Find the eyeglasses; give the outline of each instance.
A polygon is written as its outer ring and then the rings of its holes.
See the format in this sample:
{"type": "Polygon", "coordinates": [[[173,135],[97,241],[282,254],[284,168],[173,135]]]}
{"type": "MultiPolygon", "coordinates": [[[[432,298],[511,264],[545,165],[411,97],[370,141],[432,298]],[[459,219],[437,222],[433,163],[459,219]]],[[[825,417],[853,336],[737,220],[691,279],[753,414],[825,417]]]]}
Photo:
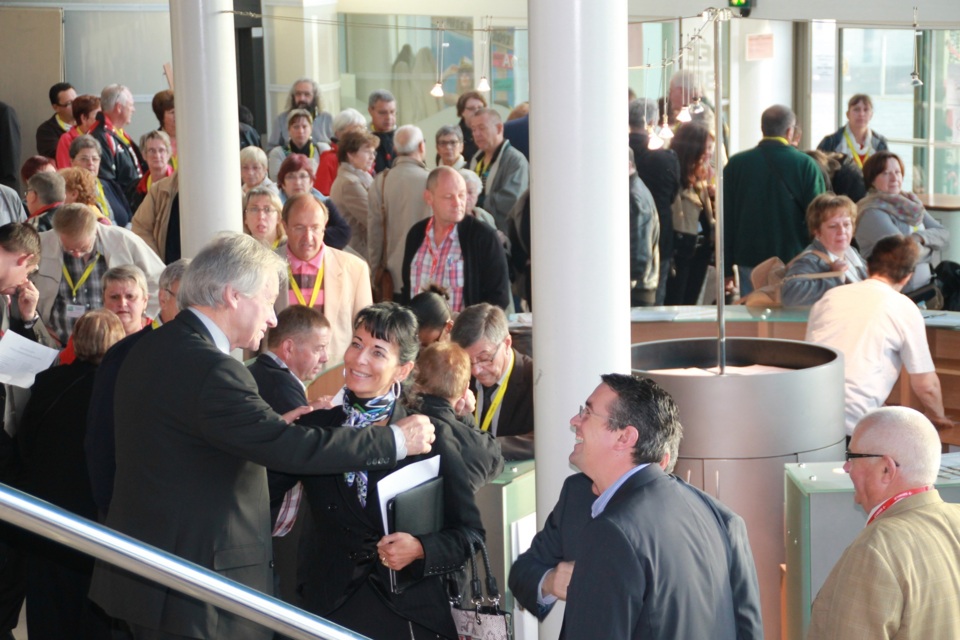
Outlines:
{"type": "Polygon", "coordinates": [[[267,214],[274,213],[275,209],[269,206],[259,207],[251,206],[246,209],[246,213],[261,214],[267,214]]]}
{"type": "Polygon", "coordinates": [[[73,101],[68,101],[67,103],[63,104],[57,103],[57,106],[61,108],[68,108],[72,106],[73,101]]]}
{"type": "Polygon", "coordinates": [[[578,412],[578,417],[582,420],[584,420],[591,416],[593,416],[607,421],[611,420],[611,417],[598,414],[592,411],[590,408],[580,404],[578,412]]]}
{"type": "Polygon", "coordinates": [[[438,147],[452,147],[456,146],[462,142],[455,139],[453,140],[442,140],[436,143],[438,147]]]}
{"type": "Polygon", "coordinates": [[[471,358],[471,368],[479,367],[484,368],[488,367],[495,359],[500,349],[505,343],[505,341],[501,341],[491,355],[484,355],[475,360],[471,358]]]}
{"type": "MultiPolygon", "coordinates": [[[[846,450],[846,461],[850,461],[854,459],[863,458],[885,457],[887,454],[860,453],[851,452],[850,450],[846,450]]],[[[898,462],[894,461],[896,466],[899,467],[900,466],[898,462]]]]}

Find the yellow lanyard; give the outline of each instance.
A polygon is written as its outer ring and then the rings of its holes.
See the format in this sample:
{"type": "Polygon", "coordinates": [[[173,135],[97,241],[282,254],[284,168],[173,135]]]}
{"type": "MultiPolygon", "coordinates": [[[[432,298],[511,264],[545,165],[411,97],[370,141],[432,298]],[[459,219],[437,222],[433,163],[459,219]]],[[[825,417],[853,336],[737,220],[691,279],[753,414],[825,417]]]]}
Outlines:
{"type": "Polygon", "coordinates": [[[858,167],[862,170],[863,168],[863,162],[860,156],[854,143],[849,134],[849,132],[845,127],[844,134],[847,144],[851,151],[852,156],[858,167]]]}
{"type": "Polygon", "coordinates": [[[67,131],[73,126],[66,123],[61,119],[60,118],[58,114],[55,114],[55,117],[56,121],[63,131],[67,131]]]}
{"type": "Polygon", "coordinates": [[[313,287],[309,306],[306,302],[301,290],[296,281],[293,274],[292,269],[288,267],[290,283],[296,298],[300,305],[312,307],[315,305],[319,292],[321,289],[324,272],[324,266],[322,262],[313,287]]]}
{"type": "Polygon", "coordinates": [[[78,282],[74,285],[72,278],[65,265],[62,266],[63,275],[67,282],[71,290],[74,303],[76,301],[77,293],[92,273],[96,264],[100,257],[100,253],[98,252],[93,260],[89,263],[78,282]]]}
{"type": "Polygon", "coordinates": [[[151,325],[153,329],[158,329],[161,325],[162,324],[160,320],[159,315],[157,318],[152,321],[151,325]]]}
{"type": "Polygon", "coordinates": [[[479,159],[475,168],[475,172],[477,175],[482,177],[486,171],[487,167],[485,160],[485,155],[479,159]]]}
{"type": "Polygon", "coordinates": [[[789,142],[786,138],[778,136],[766,136],[761,139],[764,140],[773,140],[781,142],[784,146],[791,146],[789,142]]]}
{"type": "Polygon", "coordinates": [[[280,242],[280,238],[279,237],[273,242],[272,247],[272,249],[276,250],[279,246],[280,242]]]}
{"type": "MultiPolygon", "coordinates": [[[[511,347],[510,349],[510,361],[506,375],[502,384],[501,384],[491,400],[490,406],[487,411],[481,427],[481,431],[487,432],[491,425],[492,420],[502,401],[505,394],[514,365],[515,355],[511,347]]],[[[478,404],[475,413],[475,418],[479,423],[480,417],[480,408],[478,404]]]]}
{"type": "Polygon", "coordinates": [[[128,146],[132,145],[130,139],[123,130],[118,128],[114,128],[114,131],[119,138],[128,146]]]}
{"type": "Polygon", "coordinates": [[[99,207],[103,213],[103,216],[109,218],[110,210],[109,204],[106,199],[104,190],[102,186],[102,183],[98,178],[97,183],[97,203],[99,207]]]}

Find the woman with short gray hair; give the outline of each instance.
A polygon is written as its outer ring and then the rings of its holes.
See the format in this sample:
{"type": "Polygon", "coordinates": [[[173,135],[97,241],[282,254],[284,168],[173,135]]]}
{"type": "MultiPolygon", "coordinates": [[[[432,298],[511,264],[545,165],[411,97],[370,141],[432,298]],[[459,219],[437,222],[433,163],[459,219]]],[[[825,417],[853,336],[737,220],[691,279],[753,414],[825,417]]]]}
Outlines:
{"type": "MultiPolygon", "coordinates": [[[[115,181],[97,177],[97,195],[96,204],[101,213],[112,223],[122,227],[127,227],[133,216],[129,204],[120,187],[115,181]]],[[[88,133],[77,137],[70,145],[69,152],[72,166],[87,170],[95,176],[99,176],[99,169],[103,151],[100,142],[88,133]]]]}

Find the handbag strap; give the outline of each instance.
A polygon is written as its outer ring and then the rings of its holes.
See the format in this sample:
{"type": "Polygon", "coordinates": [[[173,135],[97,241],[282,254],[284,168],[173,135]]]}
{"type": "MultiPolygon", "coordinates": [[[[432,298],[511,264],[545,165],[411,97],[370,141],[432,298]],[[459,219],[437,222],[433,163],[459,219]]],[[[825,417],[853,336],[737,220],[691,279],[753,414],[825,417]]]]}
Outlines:
{"type": "Polygon", "coordinates": [[[381,214],[382,234],[381,253],[379,265],[385,268],[386,262],[387,228],[387,218],[386,195],[385,189],[387,176],[390,170],[389,166],[382,171],[383,178],[381,184],[381,214]]]}

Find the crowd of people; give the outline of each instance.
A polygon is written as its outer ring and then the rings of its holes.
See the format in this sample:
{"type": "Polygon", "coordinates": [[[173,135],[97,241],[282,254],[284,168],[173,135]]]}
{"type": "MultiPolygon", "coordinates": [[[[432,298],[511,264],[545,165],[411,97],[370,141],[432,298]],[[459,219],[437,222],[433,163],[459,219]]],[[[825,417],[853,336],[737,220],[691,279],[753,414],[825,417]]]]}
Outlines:
{"type": "MultiPolygon", "coordinates": [[[[504,461],[533,458],[533,360],[513,345],[506,314],[531,307],[528,114],[505,118],[477,91],[464,91],[456,101],[457,122],[438,129],[433,163],[421,128],[396,122],[397,100],[385,89],[369,94],[368,118],[353,108],[333,115],[323,110],[316,81],[300,78],[261,148],[256,130],[240,125],[243,234],[221,234],[189,261],[181,257],[181,226],[174,93],[161,90],[151,102],[159,126],[135,142],[125,133],[136,111],[130,90],[116,83],[91,96],[59,82],[48,93],[54,114],[37,131],[38,154],[23,165],[24,198],[0,196],[0,318],[3,328],[60,351],[58,365],[38,375],[29,400],[7,385],[5,416],[20,418],[0,433],[4,480],[75,512],[375,638],[456,638],[446,590],[485,535],[473,494],[503,471],[504,461]],[[394,469],[434,459],[444,484],[441,522],[427,534],[393,530],[380,512],[379,487],[394,469]],[[344,387],[335,397],[312,393],[311,383],[333,368],[342,371],[344,387]],[[248,367],[228,354],[242,348],[248,367]]],[[[935,254],[949,238],[913,194],[902,191],[904,164],[869,127],[872,105],[868,96],[851,97],[848,124],[822,142],[817,156],[795,150],[796,118],[788,108],[774,105],[762,114],[762,142],[717,169],[714,150],[727,137],[710,127],[711,106],[682,72],[663,101],[632,97],[629,108],[631,301],[634,306],[697,304],[715,256],[715,171],[724,173],[728,264],[738,271],[740,292],[749,294],[753,267],[774,256],[787,264],[781,292],[786,305],[813,305],[809,339],[847,351],[847,434],[887,397],[902,361],[937,428],[949,425],[917,307],[903,296],[931,286],[935,254]],[[704,104],[694,121],[681,122],[680,100],[704,104]],[[870,377],[872,347],[884,354],[884,376],[870,377]],[[660,122],[673,130],[668,145],[653,131],[660,122]],[[873,336],[867,348],[849,333],[873,336]]],[[[742,519],[718,502],[670,475],[682,432],[671,397],[650,381],[610,374],[570,421],[578,439],[570,460],[582,473],[569,479],[545,529],[516,564],[509,582],[519,601],[541,618],[568,595],[566,638],[639,637],[652,628],[658,637],[762,638],[756,574],[742,519]],[[636,512],[670,503],[686,505],[670,517],[636,519],[636,512]]],[[[30,637],[265,638],[270,634],[243,619],[50,544],[2,536],[0,633],[13,628],[25,592],[30,637]]]]}

